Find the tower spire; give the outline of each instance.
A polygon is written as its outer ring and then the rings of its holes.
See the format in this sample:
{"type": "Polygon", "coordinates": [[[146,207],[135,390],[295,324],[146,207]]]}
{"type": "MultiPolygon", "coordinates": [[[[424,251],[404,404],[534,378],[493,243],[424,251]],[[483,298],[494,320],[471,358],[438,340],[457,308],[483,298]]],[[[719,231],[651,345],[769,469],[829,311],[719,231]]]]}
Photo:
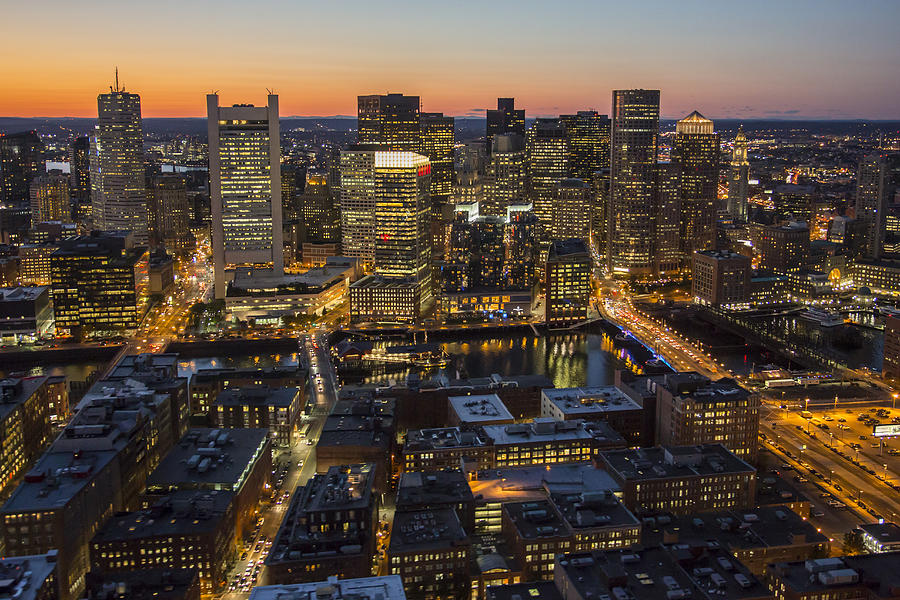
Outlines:
{"type": "Polygon", "coordinates": [[[118,76],[118,69],[116,65],[115,70],[115,84],[116,92],[120,91],[119,87],[118,76]]]}

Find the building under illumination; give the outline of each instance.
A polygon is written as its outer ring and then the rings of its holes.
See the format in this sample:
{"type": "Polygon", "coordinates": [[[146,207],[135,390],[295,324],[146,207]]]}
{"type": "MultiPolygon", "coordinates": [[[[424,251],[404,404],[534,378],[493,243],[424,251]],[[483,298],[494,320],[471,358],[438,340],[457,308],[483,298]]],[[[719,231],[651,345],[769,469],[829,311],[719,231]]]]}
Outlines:
{"type": "MultiPolygon", "coordinates": [[[[348,168],[342,173],[343,195],[352,203],[363,197],[371,206],[372,240],[362,240],[353,234],[359,230],[355,228],[345,233],[345,249],[364,243],[372,247],[363,251],[373,259],[375,273],[350,285],[351,321],[416,321],[432,304],[431,249],[429,230],[430,203],[429,199],[431,164],[427,158],[413,152],[352,149],[342,156],[348,168]]],[[[349,219],[353,216],[342,205],[342,217],[349,219]]]]}
{"type": "Polygon", "coordinates": [[[566,128],[556,119],[537,119],[527,133],[526,144],[529,190],[534,212],[541,224],[548,230],[552,227],[553,215],[553,206],[557,184],[569,174],[569,148],[566,128]]]}
{"type": "Polygon", "coordinates": [[[212,239],[216,299],[226,296],[227,271],[236,266],[253,266],[271,269],[276,276],[282,274],[284,257],[283,246],[278,95],[270,94],[265,107],[238,104],[231,107],[220,107],[218,94],[209,94],[207,98],[209,153],[210,192],[212,216],[212,239]]]}
{"type": "Polygon", "coordinates": [[[708,250],[697,252],[693,255],[692,272],[692,294],[694,302],[703,305],[726,308],[736,308],[749,306],[750,297],[751,261],[749,257],[727,250],[708,250]]]}
{"type": "Polygon", "coordinates": [[[554,241],[551,245],[546,265],[545,276],[545,298],[546,322],[549,327],[564,327],[586,320],[590,305],[592,260],[584,241],[576,239],[561,241],[554,241]]]}
{"type": "Polygon", "coordinates": [[[487,174],[485,178],[485,201],[482,206],[481,213],[488,215],[505,216],[509,207],[527,202],[527,183],[526,160],[524,138],[516,134],[496,134],[493,138],[493,145],[487,174]]]}
{"type": "Polygon", "coordinates": [[[489,154],[493,151],[493,139],[496,134],[516,134],[525,139],[525,109],[515,109],[515,98],[497,98],[497,110],[490,109],[486,110],[486,149],[489,154]]]}
{"type": "Polygon", "coordinates": [[[610,200],[607,213],[608,223],[608,265],[611,272],[617,275],[635,278],[654,278],[656,205],[654,193],[657,162],[660,91],[656,90],[614,90],[611,138],[611,177],[610,200]]]}
{"type": "Polygon", "coordinates": [[[382,146],[387,150],[423,152],[420,120],[420,96],[406,96],[402,94],[393,93],[384,95],[367,95],[358,97],[358,144],[376,144],[382,146]]]}
{"type": "Polygon", "coordinates": [[[609,168],[610,136],[610,121],[607,115],[602,115],[595,111],[580,111],[572,115],[561,115],[560,120],[565,126],[569,142],[569,176],[589,181],[593,173],[600,170],[609,168]]]}
{"type": "Polygon", "coordinates": [[[590,236],[593,194],[590,185],[581,179],[573,178],[567,178],[561,180],[555,187],[555,196],[551,206],[550,237],[557,240],[562,240],[575,238],[588,241],[590,236]]]}
{"type": "Polygon", "coordinates": [[[748,146],[746,137],[741,126],[734,140],[728,180],[728,188],[727,211],[731,217],[739,221],[746,221],[748,216],[749,178],[748,146]]]}
{"type": "Polygon", "coordinates": [[[140,96],[119,88],[117,80],[115,89],[111,87],[110,93],[98,95],[98,120],[91,139],[90,176],[93,225],[95,229],[131,231],[137,243],[146,244],[148,240],[148,218],[143,151],[143,139],[140,96]]]}
{"type": "Polygon", "coordinates": [[[695,110],[689,115],[676,123],[676,132],[671,155],[672,161],[681,167],[681,233],[682,250],[686,263],[695,251],[711,249],[715,247],[715,243],[719,170],[719,136],[714,130],[714,123],[695,110]]]}
{"type": "Polygon", "coordinates": [[[183,249],[189,245],[191,238],[189,227],[190,217],[185,176],[177,173],[161,173],[151,178],[148,190],[148,206],[151,241],[156,244],[164,244],[169,250],[176,250],[183,249]]]}
{"type": "Polygon", "coordinates": [[[70,177],[58,170],[54,170],[48,173],[40,175],[33,180],[30,185],[31,216],[32,226],[42,222],[52,221],[71,222],[70,195],[70,177]]]}
{"type": "Polygon", "coordinates": [[[12,134],[0,134],[0,204],[14,205],[27,205],[29,198],[29,186],[33,179],[45,171],[44,153],[46,148],[35,130],[12,134]]]}
{"type": "Polygon", "coordinates": [[[440,242],[443,238],[441,223],[447,219],[454,177],[454,147],[455,139],[454,118],[440,113],[420,113],[420,124],[422,144],[420,153],[428,158],[431,164],[431,180],[430,185],[431,215],[430,220],[433,240],[436,249],[440,249],[440,242]]]}

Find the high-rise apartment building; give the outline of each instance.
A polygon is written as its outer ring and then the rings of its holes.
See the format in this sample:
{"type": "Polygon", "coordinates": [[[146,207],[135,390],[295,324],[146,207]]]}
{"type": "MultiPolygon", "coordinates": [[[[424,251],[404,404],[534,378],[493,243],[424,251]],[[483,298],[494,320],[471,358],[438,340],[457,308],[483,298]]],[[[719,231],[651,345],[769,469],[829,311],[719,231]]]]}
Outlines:
{"type": "Polygon", "coordinates": [[[272,269],[276,276],[282,274],[284,257],[283,246],[278,95],[270,94],[264,107],[242,104],[220,108],[218,94],[211,94],[207,96],[208,120],[210,191],[212,215],[212,241],[215,277],[215,296],[223,299],[226,292],[226,271],[236,266],[254,265],[272,269]]]}
{"type": "Polygon", "coordinates": [[[341,226],[339,208],[336,204],[333,190],[329,184],[329,176],[324,173],[307,172],[304,192],[298,198],[299,215],[304,225],[307,240],[316,243],[331,243],[340,241],[341,226]]]}
{"type": "Polygon", "coordinates": [[[29,201],[29,186],[32,180],[45,171],[44,153],[45,147],[37,133],[33,131],[11,134],[0,134],[0,204],[27,206],[29,201]]]}
{"type": "Polygon", "coordinates": [[[37,176],[30,184],[30,192],[32,226],[42,222],[52,221],[71,222],[70,191],[70,176],[59,170],[53,170],[48,173],[37,176]]]}
{"type": "Polygon", "coordinates": [[[655,244],[654,233],[656,217],[654,192],[657,162],[660,91],[656,90],[614,90],[613,100],[610,159],[611,181],[608,217],[608,239],[607,248],[609,268],[613,273],[624,276],[642,278],[653,277],[655,244]]]}
{"type": "Polygon", "coordinates": [[[602,115],[595,111],[580,111],[572,115],[561,115],[560,120],[566,128],[569,144],[569,175],[589,182],[594,172],[609,168],[610,136],[610,121],[607,115],[602,115]]]}
{"type": "Polygon", "coordinates": [[[517,134],[524,139],[526,134],[525,129],[525,109],[515,109],[515,98],[497,98],[497,110],[487,109],[486,114],[486,150],[492,153],[494,136],[500,134],[517,134]]]}
{"type": "Polygon", "coordinates": [[[148,243],[148,219],[143,152],[143,140],[140,95],[126,92],[116,81],[116,88],[110,87],[110,93],[98,95],[98,120],[91,140],[90,173],[93,224],[96,229],[106,230],[131,231],[137,244],[148,243]]]}
{"type": "Polygon", "coordinates": [[[545,272],[546,307],[546,322],[549,327],[560,327],[586,320],[590,304],[592,259],[585,244],[580,238],[561,241],[555,241],[551,244],[547,260],[545,272]]]}
{"type": "Polygon", "coordinates": [[[175,250],[184,248],[187,244],[190,232],[189,227],[190,213],[187,195],[187,184],[184,176],[177,173],[161,173],[151,178],[148,190],[148,203],[149,221],[151,242],[157,244],[164,244],[170,249],[175,250]]]}
{"type": "Polygon", "coordinates": [[[554,196],[559,182],[568,176],[569,152],[566,128],[556,119],[538,119],[527,132],[526,145],[529,190],[534,212],[543,226],[549,231],[552,226],[554,196]]]}
{"type": "Polygon", "coordinates": [[[685,262],[689,261],[694,251],[712,249],[715,245],[719,168],[719,136],[714,130],[714,123],[696,111],[677,122],[671,157],[681,168],[681,231],[680,235],[685,262]]]}
{"type": "Polygon", "coordinates": [[[508,208],[513,205],[525,203],[527,199],[527,181],[525,143],[523,138],[517,134],[496,134],[493,138],[493,143],[487,175],[485,179],[485,200],[482,205],[480,212],[487,215],[505,216],[508,208]]]}
{"type": "Polygon", "coordinates": [[[653,192],[653,226],[651,230],[653,238],[652,270],[655,276],[662,279],[669,277],[677,277],[687,262],[683,253],[681,218],[683,213],[682,187],[683,171],[680,165],[670,162],[659,162],[656,166],[655,180],[653,192]]]}
{"type": "Polygon", "coordinates": [[[416,96],[406,96],[402,94],[358,96],[358,144],[379,144],[387,150],[422,152],[422,140],[420,120],[420,98],[416,96]]]}
{"type": "Polygon", "coordinates": [[[741,126],[735,136],[730,165],[728,181],[728,190],[727,211],[735,220],[746,221],[748,217],[749,175],[748,146],[746,137],[741,126]]]}
{"type": "Polygon", "coordinates": [[[420,121],[422,144],[420,153],[428,158],[431,164],[431,187],[430,191],[433,217],[440,218],[443,206],[449,205],[454,176],[454,145],[455,141],[454,118],[438,113],[420,113],[420,121]]]}
{"type": "Polygon", "coordinates": [[[864,223],[865,233],[866,255],[872,258],[881,258],[886,232],[887,216],[900,182],[900,154],[879,153],[869,155],[860,160],[858,169],[855,207],[856,217],[864,223]]]}
{"type": "Polygon", "coordinates": [[[591,230],[591,221],[593,198],[591,186],[582,179],[574,178],[567,178],[560,181],[555,188],[555,197],[551,206],[551,212],[550,235],[552,239],[561,240],[576,238],[588,241],[591,230]]]}

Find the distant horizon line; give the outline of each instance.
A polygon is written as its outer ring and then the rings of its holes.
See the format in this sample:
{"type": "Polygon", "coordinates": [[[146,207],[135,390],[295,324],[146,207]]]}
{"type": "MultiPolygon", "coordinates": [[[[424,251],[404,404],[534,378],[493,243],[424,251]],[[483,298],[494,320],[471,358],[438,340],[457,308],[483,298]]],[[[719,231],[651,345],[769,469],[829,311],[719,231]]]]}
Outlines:
{"type": "MultiPolygon", "coordinates": [[[[893,118],[839,117],[818,117],[799,115],[774,115],[769,117],[707,117],[712,120],[752,122],[757,121],[803,121],[826,122],[860,122],[887,123],[900,122],[900,116],[893,118]]],[[[0,116],[0,119],[37,120],[96,120],[98,117],[72,116],[0,116]]],[[[278,119],[332,119],[355,120],[359,117],[355,115],[281,115],[278,119]]],[[[207,116],[150,116],[141,119],[177,119],[206,120],[207,116]]],[[[458,119],[485,120],[487,116],[463,115],[444,115],[458,119]]],[[[565,113],[556,114],[539,114],[531,116],[526,116],[526,120],[540,118],[554,118],[565,113]]],[[[685,117],[660,116],[660,120],[669,121],[677,121],[685,117]]]]}

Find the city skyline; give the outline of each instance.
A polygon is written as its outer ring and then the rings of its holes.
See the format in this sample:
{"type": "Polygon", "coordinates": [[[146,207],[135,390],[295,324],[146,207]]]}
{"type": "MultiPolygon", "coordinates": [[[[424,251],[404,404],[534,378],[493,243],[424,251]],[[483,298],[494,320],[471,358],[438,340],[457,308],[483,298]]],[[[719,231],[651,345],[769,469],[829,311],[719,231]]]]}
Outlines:
{"type": "MultiPolygon", "coordinates": [[[[394,4],[391,11],[367,11],[357,2],[318,6],[315,13],[270,2],[249,13],[234,2],[225,2],[215,15],[193,2],[181,3],[177,20],[169,10],[146,14],[128,6],[107,12],[104,2],[95,2],[68,18],[64,27],[45,24],[40,45],[30,44],[31,59],[2,66],[6,92],[0,100],[0,116],[90,117],[95,96],[106,89],[116,65],[128,90],[141,95],[146,117],[203,117],[203,95],[218,89],[228,103],[272,88],[283,98],[283,116],[352,115],[358,94],[401,92],[422,97],[422,111],[440,111],[452,116],[482,116],[498,96],[515,96],[531,118],[592,109],[608,115],[612,89],[663,89],[661,117],[680,118],[696,109],[712,119],[733,118],[897,119],[900,111],[893,100],[900,92],[900,57],[889,28],[900,15],[900,4],[880,0],[866,4],[866,10],[842,11],[847,3],[836,1],[714,6],[699,2],[648,2],[639,7],[569,1],[546,13],[537,3],[516,3],[514,11],[502,4],[482,7],[467,2],[439,17],[413,3],[394,4]],[[237,17],[247,27],[267,25],[271,32],[263,41],[251,36],[222,45],[221,27],[237,17]],[[120,25],[139,19],[146,31],[166,32],[146,43],[133,43],[134,30],[120,25]],[[84,30],[104,27],[104,36],[83,36],[84,30]]],[[[23,3],[8,8],[10,22],[33,22],[54,12],[53,1],[39,12],[23,3]]],[[[28,47],[29,27],[7,33],[10,46],[28,47]]]]}

